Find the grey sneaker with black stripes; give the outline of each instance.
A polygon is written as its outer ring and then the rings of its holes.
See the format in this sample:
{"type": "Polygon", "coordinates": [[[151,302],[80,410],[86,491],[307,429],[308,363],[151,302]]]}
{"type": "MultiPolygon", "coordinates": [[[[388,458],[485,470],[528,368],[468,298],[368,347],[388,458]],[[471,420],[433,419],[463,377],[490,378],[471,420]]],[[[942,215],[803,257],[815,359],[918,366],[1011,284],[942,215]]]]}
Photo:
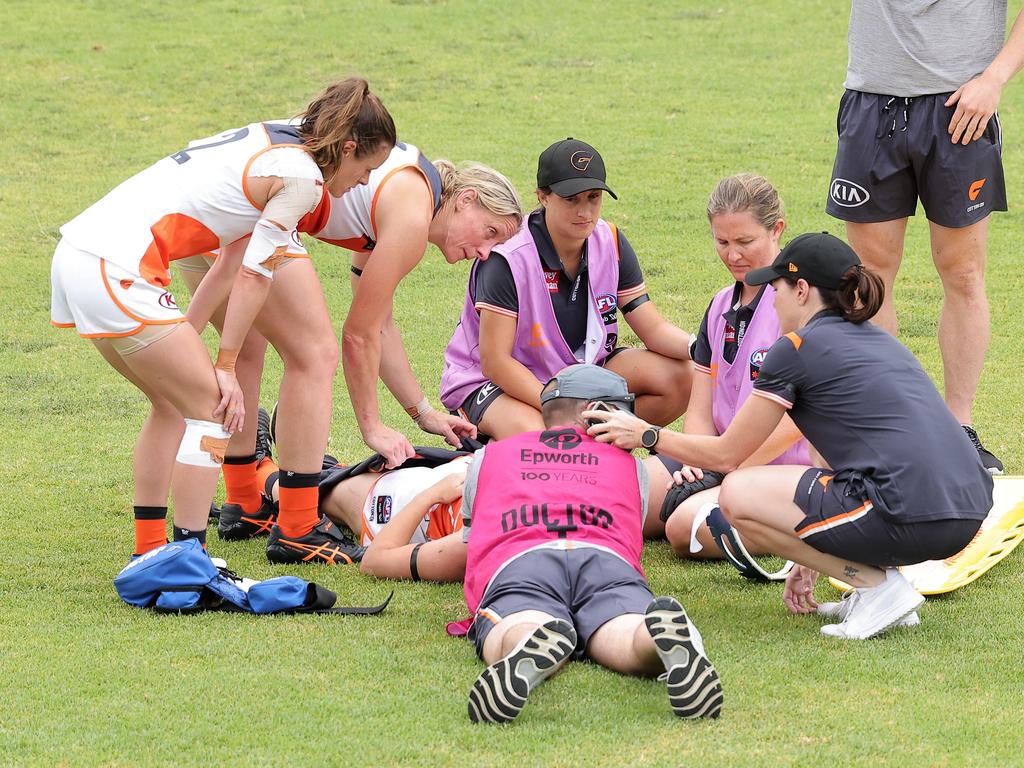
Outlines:
{"type": "Polygon", "coordinates": [[[515,646],[509,654],[485,669],[473,684],[468,701],[468,714],[472,722],[506,723],[514,720],[522,710],[532,689],[556,672],[569,658],[575,648],[577,637],[575,630],[569,622],[555,618],[538,627],[515,646]]]}
{"type": "Polygon", "coordinates": [[[662,596],[654,599],[645,611],[645,623],[666,670],[658,679],[666,681],[670,706],[675,715],[685,719],[718,718],[723,705],[723,694],[719,676],[705,653],[703,642],[699,632],[689,620],[681,604],[674,597],[662,596]]]}

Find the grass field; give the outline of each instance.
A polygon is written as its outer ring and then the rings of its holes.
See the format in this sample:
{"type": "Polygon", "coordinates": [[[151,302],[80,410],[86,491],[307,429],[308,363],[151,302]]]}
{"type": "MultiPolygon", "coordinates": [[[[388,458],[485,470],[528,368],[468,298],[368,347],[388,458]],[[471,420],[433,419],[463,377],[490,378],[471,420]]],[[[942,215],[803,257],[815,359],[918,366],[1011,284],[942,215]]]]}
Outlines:
{"type": "MultiPolygon", "coordinates": [[[[599,147],[620,201],[606,201],[604,215],[628,232],[662,314],[694,330],[712,293],[729,280],[713,252],[703,210],[708,192],[723,174],[752,169],[772,179],[787,201],[789,232],[843,228],[822,212],[835,142],[835,113],[845,69],[848,2],[804,0],[552,3],[415,2],[287,3],[82,2],[45,4],[7,0],[0,39],[5,61],[0,74],[0,369],[7,485],[0,497],[0,763],[12,765],[304,764],[389,765],[1021,765],[1023,555],[1018,551],[977,583],[924,607],[922,628],[865,643],[843,644],[819,637],[817,618],[786,616],[776,587],[747,586],[728,566],[676,563],[665,544],[650,545],[643,560],[655,592],[677,594],[700,627],[723,680],[727,705],[719,722],[685,723],[671,718],[661,686],[578,663],[538,690],[520,721],[510,728],[474,728],[465,715],[466,693],[479,668],[470,644],[444,637],[444,623],[465,613],[459,587],[402,584],[386,614],[376,618],[203,616],[161,617],[123,607],[110,585],[131,548],[130,449],[145,412],[143,398],[105,366],[89,344],[48,324],[48,269],[59,226],[129,175],[195,138],[255,120],[293,115],[328,81],[355,72],[366,75],[396,117],[400,135],[432,156],[484,161],[507,172],[528,199],[538,152],[558,138],[575,135],[599,147]]],[[[982,438],[1015,475],[1024,473],[1021,431],[1022,240],[1024,81],[1008,87],[1001,107],[1011,211],[996,217],[990,238],[989,291],[994,321],[991,347],[975,411],[982,438]]],[[[433,248],[399,291],[395,313],[420,380],[435,402],[443,349],[460,309],[468,265],[451,268],[433,248]]],[[[907,258],[898,287],[903,339],[942,385],[935,333],[941,293],[928,258],[926,224],[921,216],[911,222],[907,258]]],[[[345,568],[270,568],[257,541],[228,545],[212,537],[210,551],[254,579],[290,572],[321,582],[353,604],[377,602],[393,588],[345,568]]],[[[311,248],[339,329],[349,302],[347,254],[316,243],[311,248]]],[[[364,456],[340,375],[335,390],[331,453],[350,459],[364,456]]],[[[411,431],[399,406],[384,397],[385,419],[411,431]]],[[[280,364],[271,357],[266,391],[279,383],[280,364]]]]}

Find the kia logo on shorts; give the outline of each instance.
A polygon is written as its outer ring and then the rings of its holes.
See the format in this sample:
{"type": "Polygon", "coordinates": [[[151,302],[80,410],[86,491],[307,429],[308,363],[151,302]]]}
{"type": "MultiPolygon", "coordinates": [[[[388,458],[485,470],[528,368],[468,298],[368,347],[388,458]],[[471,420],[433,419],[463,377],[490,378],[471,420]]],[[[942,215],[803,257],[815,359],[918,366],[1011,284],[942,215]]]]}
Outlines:
{"type": "Polygon", "coordinates": [[[167,309],[176,309],[176,303],[173,295],[169,292],[164,292],[159,298],[158,303],[163,307],[167,309]]]}
{"type": "Polygon", "coordinates": [[[864,204],[870,199],[870,195],[865,188],[851,181],[840,178],[834,178],[831,183],[830,190],[830,197],[836,204],[845,207],[856,207],[864,204]]]}
{"type": "Polygon", "coordinates": [[[581,437],[572,429],[562,429],[560,430],[545,430],[540,436],[540,442],[549,447],[564,450],[570,450],[578,446],[581,442],[581,437]]]}

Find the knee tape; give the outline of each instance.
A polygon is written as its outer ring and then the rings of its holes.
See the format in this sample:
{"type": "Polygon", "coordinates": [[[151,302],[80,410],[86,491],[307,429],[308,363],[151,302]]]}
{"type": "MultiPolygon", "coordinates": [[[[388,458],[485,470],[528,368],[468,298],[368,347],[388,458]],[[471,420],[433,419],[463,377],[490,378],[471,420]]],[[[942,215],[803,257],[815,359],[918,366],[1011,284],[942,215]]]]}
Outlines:
{"type": "Polygon", "coordinates": [[[217,468],[223,463],[225,451],[231,436],[217,423],[199,420],[185,419],[186,429],[178,450],[176,461],[183,464],[200,467],[217,468]]]}

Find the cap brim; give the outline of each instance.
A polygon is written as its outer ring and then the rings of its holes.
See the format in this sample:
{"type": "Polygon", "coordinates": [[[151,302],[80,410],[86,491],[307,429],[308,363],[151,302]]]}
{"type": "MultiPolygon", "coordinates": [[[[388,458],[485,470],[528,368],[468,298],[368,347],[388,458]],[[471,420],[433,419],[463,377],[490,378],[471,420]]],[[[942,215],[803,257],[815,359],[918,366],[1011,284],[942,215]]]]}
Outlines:
{"type": "Polygon", "coordinates": [[[600,189],[609,193],[614,199],[618,199],[616,194],[603,182],[597,179],[582,177],[560,181],[549,185],[551,190],[560,197],[570,197],[585,191],[600,189]]]}
{"type": "Polygon", "coordinates": [[[752,270],[747,273],[745,277],[745,284],[752,286],[761,285],[773,281],[781,276],[771,265],[763,268],[752,270]]]}

